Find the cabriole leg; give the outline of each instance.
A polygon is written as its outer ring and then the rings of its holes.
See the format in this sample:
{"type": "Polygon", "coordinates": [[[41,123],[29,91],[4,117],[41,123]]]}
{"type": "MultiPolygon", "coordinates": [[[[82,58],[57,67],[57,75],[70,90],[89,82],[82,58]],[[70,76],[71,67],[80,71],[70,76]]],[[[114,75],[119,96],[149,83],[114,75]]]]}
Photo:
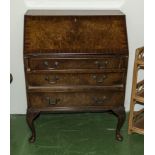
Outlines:
{"type": "Polygon", "coordinates": [[[120,131],[125,121],[126,116],[125,112],[125,108],[124,107],[120,107],[112,110],[116,116],[117,116],[118,120],[116,131],[116,138],[118,141],[122,141],[123,140],[123,136],[121,135],[120,131]]]}
{"type": "Polygon", "coordinates": [[[29,142],[32,143],[35,141],[36,135],[34,124],[35,117],[36,118],[39,114],[39,112],[37,112],[27,111],[26,119],[29,127],[31,131],[31,137],[29,138],[29,142]]]}

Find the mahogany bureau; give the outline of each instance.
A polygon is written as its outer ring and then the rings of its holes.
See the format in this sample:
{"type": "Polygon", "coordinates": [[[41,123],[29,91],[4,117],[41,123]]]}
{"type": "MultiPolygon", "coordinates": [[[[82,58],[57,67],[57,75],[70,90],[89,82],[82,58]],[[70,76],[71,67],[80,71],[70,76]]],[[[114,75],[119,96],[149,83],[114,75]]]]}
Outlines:
{"type": "Polygon", "coordinates": [[[28,10],[24,17],[24,63],[28,106],[27,111],[27,122],[32,132],[29,142],[34,142],[36,137],[34,124],[34,120],[41,112],[85,112],[112,111],[117,116],[118,120],[116,131],[116,139],[120,141],[124,138],[120,135],[120,130],[125,120],[125,116],[124,101],[127,70],[128,58],[128,47],[126,25],[125,15],[120,10],[108,11],[61,11],[39,10],[28,10]]]}

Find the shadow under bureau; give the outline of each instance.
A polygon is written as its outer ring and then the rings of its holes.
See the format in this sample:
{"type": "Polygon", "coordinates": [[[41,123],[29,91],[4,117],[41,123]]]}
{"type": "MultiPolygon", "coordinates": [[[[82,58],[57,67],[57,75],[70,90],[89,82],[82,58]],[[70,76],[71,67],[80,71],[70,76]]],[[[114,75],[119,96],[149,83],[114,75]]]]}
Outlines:
{"type": "Polygon", "coordinates": [[[27,102],[28,106],[27,111],[27,122],[32,132],[32,135],[29,140],[30,142],[34,142],[36,137],[34,124],[34,120],[41,112],[83,112],[112,111],[117,116],[118,120],[116,131],[116,139],[121,141],[123,138],[120,133],[120,130],[125,120],[125,114],[124,103],[126,79],[128,59],[128,48],[126,26],[125,15],[118,10],[112,11],[67,11],[33,10],[28,10],[24,17],[24,61],[26,85],[27,97],[27,102]]]}

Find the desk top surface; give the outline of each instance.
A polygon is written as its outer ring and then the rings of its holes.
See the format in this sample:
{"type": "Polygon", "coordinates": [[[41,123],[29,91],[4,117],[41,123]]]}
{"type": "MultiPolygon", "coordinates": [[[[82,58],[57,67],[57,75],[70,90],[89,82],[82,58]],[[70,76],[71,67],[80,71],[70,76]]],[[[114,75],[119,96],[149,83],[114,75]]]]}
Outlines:
{"type": "Polygon", "coordinates": [[[27,16],[75,16],[73,15],[78,16],[92,16],[90,15],[95,16],[104,16],[108,15],[107,16],[111,15],[112,16],[116,16],[114,15],[118,16],[125,15],[119,10],[29,10],[24,14],[27,16]]]}

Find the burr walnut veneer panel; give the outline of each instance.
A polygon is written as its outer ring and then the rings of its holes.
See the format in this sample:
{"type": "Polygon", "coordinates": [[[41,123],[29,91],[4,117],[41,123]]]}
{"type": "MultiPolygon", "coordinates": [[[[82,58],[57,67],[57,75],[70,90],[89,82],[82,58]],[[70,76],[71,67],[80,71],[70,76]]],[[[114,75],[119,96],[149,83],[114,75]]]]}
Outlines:
{"type": "Polygon", "coordinates": [[[66,52],[89,52],[87,53],[94,52],[118,52],[122,53],[127,52],[128,47],[127,46],[127,42],[124,16],[45,16],[27,16],[25,19],[25,33],[27,34],[25,37],[25,52],[29,53],[32,52],[66,52]]]}

